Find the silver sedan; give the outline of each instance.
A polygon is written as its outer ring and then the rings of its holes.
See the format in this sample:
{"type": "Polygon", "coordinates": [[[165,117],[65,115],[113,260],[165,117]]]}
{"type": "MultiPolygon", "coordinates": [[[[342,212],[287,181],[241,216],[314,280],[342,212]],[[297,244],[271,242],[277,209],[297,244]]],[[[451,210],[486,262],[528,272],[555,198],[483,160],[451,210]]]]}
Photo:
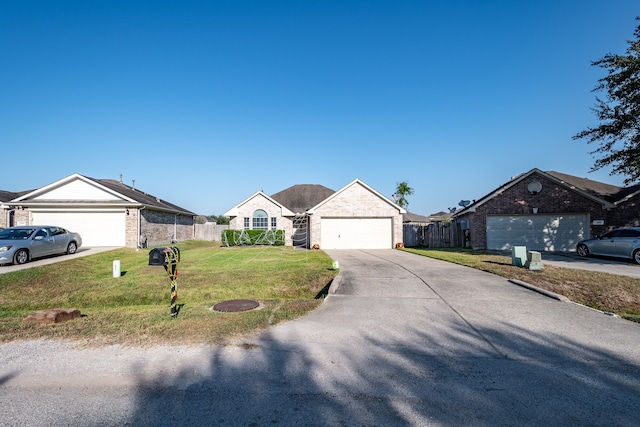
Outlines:
{"type": "Polygon", "coordinates": [[[82,244],[82,237],[77,233],[71,232],[63,228],[55,226],[15,226],[0,230],[0,265],[10,263],[19,264],[23,264],[32,259],[57,254],[74,254],[82,244]]]}
{"type": "Polygon", "coordinates": [[[640,227],[631,227],[629,228],[622,228],[610,231],[596,237],[578,242],[576,248],[578,255],[585,257],[592,255],[626,258],[631,259],[640,265],[640,227]]]}

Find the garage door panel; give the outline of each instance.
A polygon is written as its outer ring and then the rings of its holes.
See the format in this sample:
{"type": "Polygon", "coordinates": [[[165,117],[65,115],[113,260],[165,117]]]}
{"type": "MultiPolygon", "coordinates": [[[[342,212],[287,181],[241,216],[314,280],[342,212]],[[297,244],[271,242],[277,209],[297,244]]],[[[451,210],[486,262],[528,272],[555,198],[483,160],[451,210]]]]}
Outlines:
{"type": "Polygon", "coordinates": [[[67,211],[63,212],[59,211],[32,211],[32,223],[35,225],[53,225],[62,227],[74,232],[78,232],[81,236],[83,241],[83,246],[89,247],[98,246],[125,246],[126,234],[125,217],[123,211],[67,211]]]}
{"type": "Polygon", "coordinates": [[[585,237],[588,222],[586,214],[558,215],[546,215],[540,214],[527,216],[513,216],[503,215],[487,216],[487,248],[493,250],[509,250],[514,246],[527,246],[528,249],[546,251],[574,251],[576,243],[585,237]]]}
{"type": "Polygon", "coordinates": [[[321,241],[323,249],[387,249],[392,247],[392,222],[391,218],[322,218],[321,223],[321,241]]]}

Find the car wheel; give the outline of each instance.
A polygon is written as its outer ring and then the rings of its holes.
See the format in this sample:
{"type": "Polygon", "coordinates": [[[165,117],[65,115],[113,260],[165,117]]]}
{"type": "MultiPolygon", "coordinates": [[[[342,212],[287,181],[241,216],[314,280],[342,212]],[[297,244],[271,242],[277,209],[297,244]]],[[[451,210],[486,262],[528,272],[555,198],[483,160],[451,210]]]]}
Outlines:
{"type": "Polygon", "coordinates": [[[634,251],[632,257],[633,255],[633,260],[638,264],[640,264],[640,249],[638,249],[634,251]]]}
{"type": "Polygon", "coordinates": [[[585,245],[582,244],[577,247],[577,252],[579,256],[584,257],[588,257],[589,255],[589,251],[586,245],[585,245]]]}
{"type": "Polygon", "coordinates": [[[24,249],[20,249],[15,253],[14,258],[14,263],[17,264],[25,264],[29,259],[29,255],[28,251],[24,249]]]}
{"type": "Polygon", "coordinates": [[[67,250],[67,254],[72,254],[76,253],[77,249],[77,244],[74,242],[70,242],[68,245],[67,250]]]}

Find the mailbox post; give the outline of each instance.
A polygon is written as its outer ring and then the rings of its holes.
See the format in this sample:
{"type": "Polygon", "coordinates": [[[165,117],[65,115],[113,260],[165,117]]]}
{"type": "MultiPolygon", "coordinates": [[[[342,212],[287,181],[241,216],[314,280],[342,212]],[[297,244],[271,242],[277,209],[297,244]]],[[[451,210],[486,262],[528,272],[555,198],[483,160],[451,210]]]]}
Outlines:
{"type": "Polygon", "coordinates": [[[174,317],[178,314],[176,302],[177,300],[177,278],[178,274],[177,265],[180,260],[180,250],[176,247],[170,247],[166,248],[158,248],[152,249],[149,253],[149,265],[158,266],[163,265],[171,281],[171,297],[170,304],[171,316],[174,317]]]}

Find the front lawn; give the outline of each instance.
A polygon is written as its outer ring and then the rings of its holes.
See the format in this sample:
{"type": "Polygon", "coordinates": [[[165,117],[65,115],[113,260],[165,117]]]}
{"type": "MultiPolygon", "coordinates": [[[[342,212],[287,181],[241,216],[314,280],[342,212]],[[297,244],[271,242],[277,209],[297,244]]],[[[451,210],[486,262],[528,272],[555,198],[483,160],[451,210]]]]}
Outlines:
{"type": "Polygon", "coordinates": [[[178,267],[178,316],[170,316],[171,280],[162,266],[148,266],[149,251],[124,248],[0,275],[0,342],[22,339],[49,338],[71,339],[93,344],[119,343],[141,345],[157,343],[185,344],[198,343],[222,343],[228,338],[266,328],[271,325],[305,315],[321,303],[323,292],[338,272],[331,269],[332,261],[323,251],[296,250],[290,247],[222,247],[216,242],[190,241],[176,244],[180,251],[178,267]],[[29,313],[48,308],[74,308],[80,310],[83,318],[54,325],[40,325],[23,321],[29,313]],[[260,302],[260,309],[243,312],[225,313],[211,310],[212,306],[220,302],[235,299],[251,299],[260,302]],[[121,277],[113,278],[113,260],[120,260],[121,277]]]}

